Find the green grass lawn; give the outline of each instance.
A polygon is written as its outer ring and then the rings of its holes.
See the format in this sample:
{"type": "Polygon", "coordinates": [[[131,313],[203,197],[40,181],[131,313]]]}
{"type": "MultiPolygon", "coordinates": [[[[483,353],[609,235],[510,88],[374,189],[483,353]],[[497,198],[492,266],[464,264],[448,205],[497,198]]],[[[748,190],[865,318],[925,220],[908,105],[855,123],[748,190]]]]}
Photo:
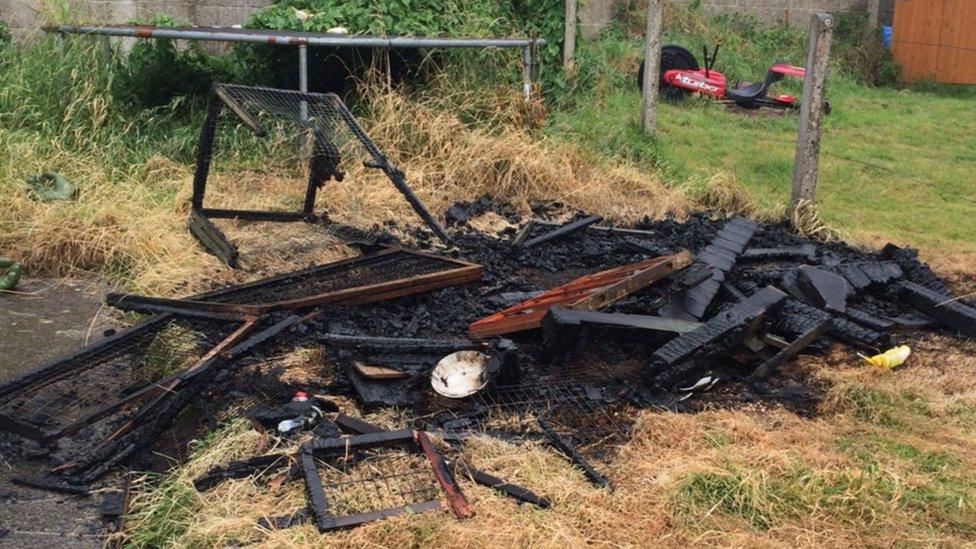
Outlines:
{"type": "MultiPolygon", "coordinates": [[[[976,92],[971,88],[945,89],[899,89],[858,85],[848,75],[838,74],[829,81],[828,95],[834,108],[824,127],[817,201],[822,219],[844,235],[863,241],[891,240],[924,248],[976,253],[976,92]]],[[[659,133],[655,139],[644,138],[636,128],[640,98],[631,73],[620,67],[636,67],[640,41],[612,36],[592,45],[591,57],[602,60],[592,74],[593,84],[572,106],[554,110],[545,132],[555,138],[579,143],[595,155],[623,157],[647,169],[657,169],[668,181],[693,191],[716,173],[724,172],[742,183],[764,211],[782,211],[790,193],[798,113],[743,112],[697,97],[678,104],[659,104],[659,133]]],[[[785,92],[800,95],[801,84],[788,85],[785,92]]],[[[748,70],[734,64],[730,69],[741,74],[748,70]]],[[[717,68],[724,69],[721,53],[717,68]]]]}

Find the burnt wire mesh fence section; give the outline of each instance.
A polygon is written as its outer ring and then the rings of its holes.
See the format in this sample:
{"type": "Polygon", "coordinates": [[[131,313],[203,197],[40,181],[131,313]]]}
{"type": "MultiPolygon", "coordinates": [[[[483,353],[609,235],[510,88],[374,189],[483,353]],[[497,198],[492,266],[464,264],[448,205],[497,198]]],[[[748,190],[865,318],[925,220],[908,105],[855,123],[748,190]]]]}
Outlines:
{"type": "Polygon", "coordinates": [[[193,363],[230,332],[232,327],[226,324],[171,317],[157,317],[144,324],[123,333],[117,338],[105,345],[56,362],[43,369],[48,375],[0,397],[0,414],[45,432],[52,432],[93,412],[108,402],[125,397],[193,363]]]}
{"type": "Polygon", "coordinates": [[[147,466],[150,471],[162,472],[185,462],[191,457],[195,443],[202,440],[210,433],[232,419],[242,417],[250,410],[260,405],[288,401],[300,386],[282,379],[282,369],[258,363],[245,366],[236,370],[229,379],[221,383],[213,384],[175,418],[171,426],[158,435],[152,447],[151,458],[147,466]]]}
{"type": "Polygon", "coordinates": [[[371,452],[366,456],[347,464],[332,460],[315,459],[331,514],[338,517],[403,507],[440,499],[441,492],[427,460],[423,455],[405,453],[401,450],[380,450],[371,452]]]}
{"type": "Polygon", "coordinates": [[[477,407],[487,410],[488,414],[481,420],[479,427],[490,429],[494,424],[501,425],[507,430],[511,430],[513,425],[517,425],[515,435],[526,435],[539,432],[536,424],[532,422],[508,423],[507,419],[532,417],[543,420],[553,427],[561,435],[570,439],[582,452],[604,460],[607,456],[606,449],[626,442],[633,424],[633,412],[626,400],[617,394],[619,387],[613,382],[603,378],[564,377],[506,386],[500,386],[472,396],[477,407]]]}

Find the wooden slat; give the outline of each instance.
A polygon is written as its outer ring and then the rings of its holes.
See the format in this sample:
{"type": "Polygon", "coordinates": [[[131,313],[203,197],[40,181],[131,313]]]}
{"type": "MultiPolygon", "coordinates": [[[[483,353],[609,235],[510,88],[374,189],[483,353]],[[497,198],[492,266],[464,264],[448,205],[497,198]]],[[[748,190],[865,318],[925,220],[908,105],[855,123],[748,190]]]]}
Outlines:
{"type": "Polygon", "coordinates": [[[542,319],[552,306],[561,305],[572,308],[589,309],[598,309],[653,283],[674,272],[688,266],[692,262],[689,252],[682,252],[675,255],[655,258],[587,275],[552,289],[535,298],[530,299],[472,323],[469,327],[469,334],[481,337],[493,336],[541,327],[542,319]]]}

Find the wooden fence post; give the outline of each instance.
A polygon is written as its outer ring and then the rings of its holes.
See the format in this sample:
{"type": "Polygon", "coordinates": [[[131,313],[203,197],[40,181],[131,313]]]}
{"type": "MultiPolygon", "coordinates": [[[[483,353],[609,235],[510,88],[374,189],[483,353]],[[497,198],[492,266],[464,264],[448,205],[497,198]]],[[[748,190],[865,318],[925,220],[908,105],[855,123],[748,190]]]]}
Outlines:
{"type": "Polygon", "coordinates": [[[647,17],[645,41],[641,127],[645,135],[652,135],[656,129],[656,104],[660,77],[659,73],[660,67],[662,19],[662,0],[647,0],[647,17]]]}
{"type": "Polygon", "coordinates": [[[563,54],[563,62],[564,70],[567,74],[571,74],[574,68],[574,63],[575,46],[577,27],[577,0],[565,0],[565,28],[563,54]]]}
{"type": "Polygon", "coordinates": [[[794,210],[801,200],[813,201],[818,174],[819,152],[823,118],[826,108],[826,80],[832,35],[833,20],[830,14],[818,14],[813,16],[811,23],[799,127],[796,146],[791,203],[794,210]]]}

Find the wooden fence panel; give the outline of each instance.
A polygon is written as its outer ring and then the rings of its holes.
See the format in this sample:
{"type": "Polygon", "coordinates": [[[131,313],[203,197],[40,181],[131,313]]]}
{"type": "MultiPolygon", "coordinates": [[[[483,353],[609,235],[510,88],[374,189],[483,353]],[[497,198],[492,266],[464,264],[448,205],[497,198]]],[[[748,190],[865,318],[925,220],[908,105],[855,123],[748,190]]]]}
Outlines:
{"type": "Polygon", "coordinates": [[[976,0],[896,0],[893,33],[892,52],[902,68],[901,77],[903,81],[931,80],[944,83],[976,84],[976,0]]]}

